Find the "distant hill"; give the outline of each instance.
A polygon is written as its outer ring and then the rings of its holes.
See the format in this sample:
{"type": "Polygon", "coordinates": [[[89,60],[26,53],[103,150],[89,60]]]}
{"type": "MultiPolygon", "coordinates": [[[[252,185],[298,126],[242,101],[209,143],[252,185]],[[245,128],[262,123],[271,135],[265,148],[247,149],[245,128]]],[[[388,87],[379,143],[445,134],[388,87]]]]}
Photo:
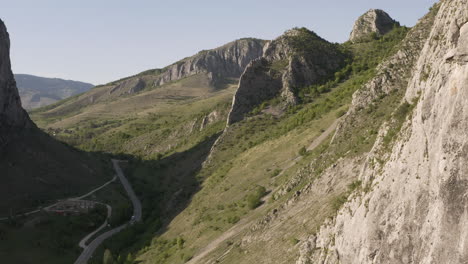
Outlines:
{"type": "Polygon", "coordinates": [[[94,86],[93,84],[76,81],[59,79],[60,78],[48,78],[25,74],[16,74],[14,75],[22,102],[22,106],[26,109],[32,109],[48,105],[60,100],[64,99],[77,94],[85,92],[94,86]]]}

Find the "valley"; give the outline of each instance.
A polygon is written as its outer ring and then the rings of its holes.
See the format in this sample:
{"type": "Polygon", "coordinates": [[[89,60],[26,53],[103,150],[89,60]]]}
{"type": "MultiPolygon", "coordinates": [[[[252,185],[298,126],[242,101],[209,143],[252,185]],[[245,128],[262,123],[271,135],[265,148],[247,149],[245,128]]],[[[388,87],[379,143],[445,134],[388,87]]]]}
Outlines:
{"type": "MultiPolygon", "coordinates": [[[[468,2],[464,0],[443,0],[433,5],[414,27],[403,26],[383,10],[371,9],[357,19],[348,40],[343,43],[331,43],[306,27],[291,28],[272,40],[242,38],[209,50],[204,50],[164,67],[149,70],[95,87],[85,92],[27,112],[21,106],[9,65],[0,67],[0,95],[6,110],[0,113],[0,170],[7,172],[0,190],[0,257],[11,263],[140,264],[147,263],[297,263],[466,263],[467,257],[465,215],[468,211],[466,204],[467,118],[466,104],[468,37],[468,2]],[[21,256],[28,249],[28,257],[21,256]]],[[[0,46],[0,56],[9,60],[8,52],[0,46]]],[[[0,38],[9,43],[6,28],[0,38]]]]}

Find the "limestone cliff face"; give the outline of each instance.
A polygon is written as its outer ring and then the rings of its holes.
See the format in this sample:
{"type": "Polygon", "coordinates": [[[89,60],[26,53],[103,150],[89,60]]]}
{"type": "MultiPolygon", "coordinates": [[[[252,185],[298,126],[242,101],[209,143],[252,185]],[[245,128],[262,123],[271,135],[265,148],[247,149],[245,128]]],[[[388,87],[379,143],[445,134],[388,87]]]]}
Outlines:
{"type": "Polygon", "coordinates": [[[397,22],[390,17],[385,11],[377,9],[371,9],[359,18],[355,23],[352,31],[350,35],[350,41],[355,42],[367,36],[372,33],[376,33],[379,35],[383,35],[391,31],[393,27],[397,22]]]}
{"type": "Polygon", "coordinates": [[[297,89],[316,83],[334,72],[342,66],[345,56],[338,50],[336,46],[322,39],[314,33],[304,28],[296,28],[286,32],[285,34],[270,42],[266,45],[263,57],[253,61],[248,65],[240,80],[238,89],[233,100],[233,105],[228,120],[228,125],[242,120],[248,112],[265,100],[271,99],[279,95],[289,104],[293,104],[297,103],[297,99],[296,95],[297,89]]]}
{"type": "Polygon", "coordinates": [[[223,83],[226,78],[239,78],[247,65],[253,60],[262,57],[265,41],[257,39],[246,38],[234,41],[215,49],[206,51],[201,51],[196,55],[182,60],[163,69],[163,73],[157,77],[154,83],[157,87],[165,83],[181,79],[193,75],[201,73],[207,73],[211,81],[212,85],[217,86],[223,83]]]}
{"type": "Polygon", "coordinates": [[[234,41],[217,48],[210,50],[202,51],[195,55],[181,60],[162,69],[153,69],[103,85],[98,86],[86,93],[82,95],[76,100],[65,106],[65,108],[74,109],[88,105],[138,93],[144,89],[158,87],[168,83],[180,80],[186,78],[197,78],[203,81],[203,85],[210,89],[222,87],[225,84],[237,80],[250,62],[262,56],[264,46],[266,41],[258,39],[246,38],[234,41]]]}
{"type": "Polygon", "coordinates": [[[15,80],[11,70],[10,56],[9,55],[10,45],[9,36],[3,21],[0,20],[0,145],[2,145],[3,141],[7,140],[7,133],[12,129],[28,127],[32,125],[27,114],[22,107],[15,80]]]}
{"type": "MultiPolygon", "coordinates": [[[[452,0],[440,2],[440,9],[427,39],[412,71],[412,76],[406,89],[406,100],[410,102],[419,99],[411,116],[404,124],[397,141],[383,163],[379,166],[375,159],[379,154],[379,140],[376,144],[360,174],[363,184],[370,186],[369,191],[360,191],[340,210],[335,220],[320,229],[319,233],[304,244],[301,258],[297,263],[468,263],[468,257],[468,164],[468,143],[467,139],[468,123],[468,65],[466,59],[468,55],[468,0],[452,0]]],[[[381,129],[380,134],[386,134],[385,128],[381,129]]]]}

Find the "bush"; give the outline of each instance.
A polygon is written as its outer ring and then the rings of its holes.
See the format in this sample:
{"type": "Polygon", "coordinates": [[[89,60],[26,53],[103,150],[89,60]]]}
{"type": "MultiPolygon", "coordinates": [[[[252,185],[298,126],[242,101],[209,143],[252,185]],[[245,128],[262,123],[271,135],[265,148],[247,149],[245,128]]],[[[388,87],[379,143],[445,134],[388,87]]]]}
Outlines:
{"type": "Polygon", "coordinates": [[[335,209],[335,211],[339,210],[342,206],[347,200],[347,196],[344,194],[337,196],[332,200],[331,205],[334,211],[335,209]]]}
{"type": "Polygon", "coordinates": [[[261,205],[261,198],[266,195],[266,191],[265,187],[261,186],[257,186],[253,193],[247,196],[247,205],[249,209],[254,209],[261,205]]]}
{"type": "Polygon", "coordinates": [[[307,153],[307,149],[303,146],[304,147],[300,148],[299,153],[300,156],[306,156],[308,152],[307,153]]]}
{"type": "Polygon", "coordinates": [[[356,181],[355,181],[348,185],[349,192],[350,190],[351,192],[361,187],[362,183],[362,181],[358,180],[356,181]]]}
{"type": "Polygon", "coordinates": [[[275,177],[279,175],[280,174],[282,170],[277,168],[278,169],[275,169],[272,173],[271,177],[275,177]]]}
{"type": "Polygon", "coordinates": [[[184,247],[185,241],[182,237],[178,237],[177,240],[177,245],[179,249],[182,249],[184,247]]]}
{"type": "Polygon", "coordinates": [[[240,219],[239,216],[231,216],[227,218],[227,222],[231,224],[235,224],[235,223],[239,222],[240,219]]]}

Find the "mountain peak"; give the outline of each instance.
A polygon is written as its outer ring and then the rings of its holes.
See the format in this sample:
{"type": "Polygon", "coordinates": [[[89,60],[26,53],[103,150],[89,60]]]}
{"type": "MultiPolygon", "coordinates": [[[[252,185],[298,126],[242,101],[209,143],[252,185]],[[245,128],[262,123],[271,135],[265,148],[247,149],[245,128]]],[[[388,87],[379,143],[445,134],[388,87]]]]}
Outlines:
{"type": "Polygon", "coordinates": [[[371,9],[358,18],[354,25],[353,29],[350,35],[350,41],[355,42],[373,33],[380,35],[384,35],[390,31],[394,26],[400,24],[392,18],[391,18],[389,14],[382,10],[378,9],[371,9]]]}
{"type": "Polygon", "coordinates": [[[14,128],[20,128],[27,127],[30,123],[29,118],[25,111],[23,110],[13,74],[11,70],[10,55],[9,56],[10,44],[9,35],[5,25],[1,19],[0,22],[0,128],[0,132],[4,132],[14,128]]]}

